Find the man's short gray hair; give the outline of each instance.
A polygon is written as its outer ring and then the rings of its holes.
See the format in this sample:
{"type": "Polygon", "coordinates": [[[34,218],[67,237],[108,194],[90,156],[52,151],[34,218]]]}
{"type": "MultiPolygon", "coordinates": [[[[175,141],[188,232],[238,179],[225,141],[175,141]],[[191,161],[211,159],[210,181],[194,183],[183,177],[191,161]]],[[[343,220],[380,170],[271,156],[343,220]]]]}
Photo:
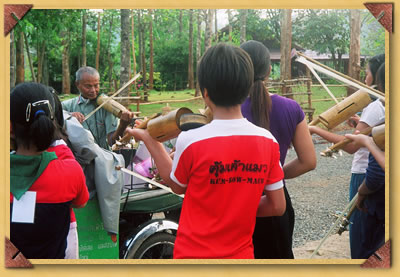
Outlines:
{"type": "Polygon", "coordinates": [[[86,73],[92,76],[96,76],[100,77],[99,73],[98,72],[95,68],[88,66],[83,67],[79,68],[77,72],[76,73],[76,82],[79,82],[82,78],[83,74],[86,73]]]}

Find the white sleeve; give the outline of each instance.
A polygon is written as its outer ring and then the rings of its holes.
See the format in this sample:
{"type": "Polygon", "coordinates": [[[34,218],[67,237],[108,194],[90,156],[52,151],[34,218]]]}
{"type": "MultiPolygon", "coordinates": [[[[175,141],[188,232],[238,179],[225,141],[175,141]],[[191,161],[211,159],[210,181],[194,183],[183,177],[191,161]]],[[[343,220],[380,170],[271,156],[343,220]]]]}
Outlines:
{"type": "Polygon", "coordinates": [[[378,99],[370,104],[365,108],[364,109],[361,116],[360,121],[365,123],[369,126],[372,127],[384,122],[385,116],[385,109],[384,107],[378,99]]]}

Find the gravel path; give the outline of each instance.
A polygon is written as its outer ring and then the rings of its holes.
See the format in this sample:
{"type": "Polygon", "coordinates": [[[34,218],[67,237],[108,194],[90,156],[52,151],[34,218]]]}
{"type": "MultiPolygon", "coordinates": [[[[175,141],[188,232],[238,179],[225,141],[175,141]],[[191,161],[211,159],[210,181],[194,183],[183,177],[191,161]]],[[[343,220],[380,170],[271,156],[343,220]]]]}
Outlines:
{"type": "MultiPolygon", "coordinates": [[[[317,158],[317,165],[316,169],[301,176],[290,180],[286,180],[286,185],[292,200],[295,213],[295,225],[293,239],[293,248],[301,246],[310,241],[320,240],[325,236],[336,219],[334,213],[343,211],[348,203],[348,192],[351,174],[351,164],[353,156],[343,152],[342,156],[337,155],[337,159],[322,157],[319,153],[331,145],[320,139],[316,136],[313,136],[317,158]]],[[[293,159],[296,155],[295,150],[289,150],[286,161],[293,159]]]]}

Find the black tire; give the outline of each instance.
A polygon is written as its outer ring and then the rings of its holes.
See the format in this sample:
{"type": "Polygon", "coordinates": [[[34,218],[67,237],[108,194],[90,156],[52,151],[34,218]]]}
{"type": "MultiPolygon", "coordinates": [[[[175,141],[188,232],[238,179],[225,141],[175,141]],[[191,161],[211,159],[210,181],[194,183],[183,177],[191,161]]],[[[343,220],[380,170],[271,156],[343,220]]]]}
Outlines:
{"type": "Polygon", "coordinates": [[[136,252],[133,257],[135,259],[172,259],[173,255],[173,251],[175,239],[174,235],[166,233],[157,233],[147,238],[143,243],[136,252]]]}

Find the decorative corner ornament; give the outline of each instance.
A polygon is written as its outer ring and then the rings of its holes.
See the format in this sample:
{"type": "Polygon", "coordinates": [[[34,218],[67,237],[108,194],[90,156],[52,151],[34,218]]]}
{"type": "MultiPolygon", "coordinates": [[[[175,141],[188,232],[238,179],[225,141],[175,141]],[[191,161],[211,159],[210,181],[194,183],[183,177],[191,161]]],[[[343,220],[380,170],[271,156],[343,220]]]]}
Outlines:
{"type": "Polygon", "coordinates": [[[18,22],[18,21],[22,19],[25,14],[34,6],[30,4],[27,5],[23,4],[24,5],[19,4],[21,5],[4,5],[4,36],[6,36],[15,26],[18,22]]]}
{"type": "Polygon", "coordinates": [[[5,241],[5,267],[8,268],[33,268],[33,266],[25,257],[13,244],[6,236],[5,241]]]}
{"type": "Polygon", "coordinates": [[[393,4],[391,3],[364,3],[364,5],[371,13],[384,28],[391,34],[393,30],[392,25],[393,27],[393,19],[392,15],[393,9],[393,4]]]}
{"type": "Polygon", "coordinates": [[[369,257],[361,266],[363,268],[390,268],[391,266],[391,249],[390,240],[388,240],[385,244],[369,257]]]}

